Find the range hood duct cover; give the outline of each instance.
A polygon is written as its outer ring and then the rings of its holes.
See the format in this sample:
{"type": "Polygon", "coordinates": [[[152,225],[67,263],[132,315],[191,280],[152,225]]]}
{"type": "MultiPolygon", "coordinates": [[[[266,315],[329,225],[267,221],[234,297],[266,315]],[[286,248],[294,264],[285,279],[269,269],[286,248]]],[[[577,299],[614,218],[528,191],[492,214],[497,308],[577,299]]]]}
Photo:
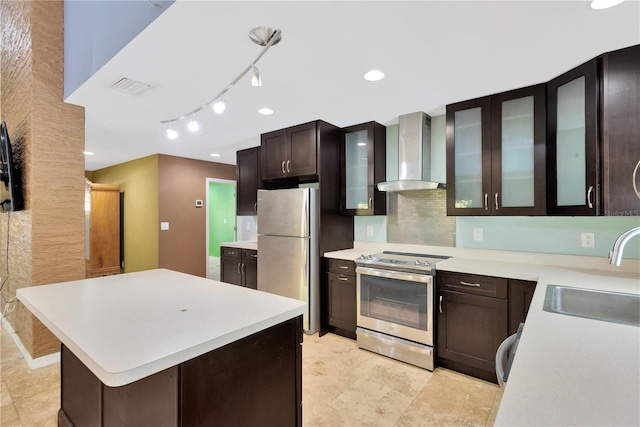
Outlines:
{"type": "Polygon", "coordinates": [[[398,181],[390,181],[379,183],[376,185],[380,191],[394,192],[442,188],[446,188],[446,184],[431,181],[431,117],[422,111],[399,116],[398,129],[399,136],[398,145],[398,181]]]}

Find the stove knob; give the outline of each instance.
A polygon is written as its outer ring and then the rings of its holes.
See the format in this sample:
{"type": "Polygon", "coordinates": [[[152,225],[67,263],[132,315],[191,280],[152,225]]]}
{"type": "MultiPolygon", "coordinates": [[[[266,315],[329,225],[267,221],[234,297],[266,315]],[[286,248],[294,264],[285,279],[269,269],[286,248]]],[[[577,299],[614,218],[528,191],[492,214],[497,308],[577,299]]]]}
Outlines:
{"type": "Polygon", "coordinates": [[[365,255],[363,254],[361,254],[357,259],[357,260],[361,260],[366,259],[365,255]]]}
{"type": "Polygon", "coordinates": [[[424,264],[425,267],[429,267],[432,265],[427,261],[425,261],[424,264]]]}
{"type": "Polygon", "coordinates": [[[373,258],[373,256],[369,255],[367,256],[366,257],[367,260],[372,260],[373,258]]]}
{"type": "Polygon", "coordinates": [[[421,264],[420,260],[417,260],[413,263],[417,266],[420,266],[421,264]]]}

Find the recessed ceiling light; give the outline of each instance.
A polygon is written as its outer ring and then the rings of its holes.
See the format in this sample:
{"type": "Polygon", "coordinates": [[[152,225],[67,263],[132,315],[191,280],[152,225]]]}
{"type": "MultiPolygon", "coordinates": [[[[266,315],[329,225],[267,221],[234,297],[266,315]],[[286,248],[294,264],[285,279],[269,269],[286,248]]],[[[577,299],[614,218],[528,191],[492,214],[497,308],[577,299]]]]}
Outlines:
{"type": "Polygon", "coordinates": [[[214,103],[212,107],[215,113],[220,114],[221,114],[225,111],[226,107],[226,103],[221,99],[214,103]]]}
{"type": "Polygon", "coordinates": [[[273,110],[267,107],[263,107],[258,110],[258,113],[264,115],[271,115],[275,112],[273,110]]]}
{"type": "Polygon", "coordinates": [[[623,2],[625,0],[593,0],[591,3],[591,8],[596,9],[596,10],[609,8],[614,6],[623,2]]]}
{"type": "Polygon", "coordinates": [[[377,69],[373,69],[364,74],[364,79],[370,81],[377,81],[383,79],[386,75],[381,71],[377,69]]]}
{"type": "Polygon", "coordinates": [[[172,140],[176,139],[178,135],[178,134],[175,130],[171,129],[167,129],[166,132],[168,138],[172,140]]]}
{"type": "Polygon", "coordinates": [[[94,155],[94,153],[89,151],[84,151],[84,155],[94,155]]]}
{"type": "Polygon", "coordinates": [[[220,157],[221,155],[217,153],[213,153],[211,154],[210,155],[210,156],[215,157],[220,157]]]}

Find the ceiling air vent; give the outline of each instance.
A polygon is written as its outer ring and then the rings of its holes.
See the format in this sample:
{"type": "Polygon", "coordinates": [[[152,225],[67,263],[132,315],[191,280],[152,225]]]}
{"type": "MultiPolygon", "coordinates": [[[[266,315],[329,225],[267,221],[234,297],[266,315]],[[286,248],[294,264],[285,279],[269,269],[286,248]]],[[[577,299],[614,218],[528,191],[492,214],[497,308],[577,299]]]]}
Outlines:
{"type": "Polygon", "coordinates": [[[141,94],[152,87],[152,86],[145,83],[124,77],[111,85],[111,88],[131,95],[137,96],[141,94]]]}

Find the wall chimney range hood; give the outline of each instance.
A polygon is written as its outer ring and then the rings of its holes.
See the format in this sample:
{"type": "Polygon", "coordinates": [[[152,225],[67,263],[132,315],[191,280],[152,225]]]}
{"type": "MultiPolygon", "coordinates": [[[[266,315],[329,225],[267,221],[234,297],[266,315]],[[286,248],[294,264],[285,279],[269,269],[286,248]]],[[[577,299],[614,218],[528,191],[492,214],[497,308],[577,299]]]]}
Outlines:
{"type": "Polygon", "coordinates": [[[431,180],[431,117],[422,111],[399,116],[398,129],[398,180],[378,183],[377,186],[380,191],[393,192],[442,188],[447,188],[444,183],[435,182],[431,180]]]}

